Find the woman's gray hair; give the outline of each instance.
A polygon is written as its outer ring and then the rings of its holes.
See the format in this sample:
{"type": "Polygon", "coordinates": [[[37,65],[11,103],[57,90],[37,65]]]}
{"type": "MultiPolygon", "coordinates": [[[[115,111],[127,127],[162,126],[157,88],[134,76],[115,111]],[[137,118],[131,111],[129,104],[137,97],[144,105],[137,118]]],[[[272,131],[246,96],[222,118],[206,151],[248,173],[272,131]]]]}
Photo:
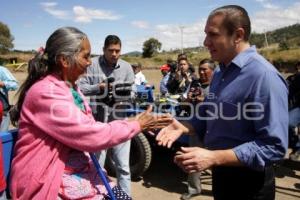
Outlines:
{"type": "Polygon", "coordinates": [[[19,98],[17,103],[11,111],[11,120],[14,126],[16,125],[20,117],[20,113],[24,99],[25,99],[26,93],[34,83],[51,73],[60,73],[61,69],[58,65],[57,60],[59,56],[65,56],[69,60],[70,66],[69,70],[72,70],[72,67],[76,67],[76,56],[79,51],[80,53],[82,42],[88,36],[76,28],[72,27],[62,27],[53,32],[47,40],[45,50],[42,50],[37,53],[34,58],[29,61],[28,68],[28,75],[26,79],[19,89],[19,98]]]}
{"type": "Polygon", "coordinates": [[[47,55],[47,59],[48,67],[52,67],[56,65],[57,65],[57,57],[61,55],[66,56],[66,58],[70,59],[70,61],[73,65],[75,62],[75,54],[79,52],[81,48],[81,44],[83,39],[87,38],[86,34],[82,32],[76,28],[72,27],[63,27],[61,28],[56,30],[49,38],[46,43],[45,52],[43,52],[47,55]]]}

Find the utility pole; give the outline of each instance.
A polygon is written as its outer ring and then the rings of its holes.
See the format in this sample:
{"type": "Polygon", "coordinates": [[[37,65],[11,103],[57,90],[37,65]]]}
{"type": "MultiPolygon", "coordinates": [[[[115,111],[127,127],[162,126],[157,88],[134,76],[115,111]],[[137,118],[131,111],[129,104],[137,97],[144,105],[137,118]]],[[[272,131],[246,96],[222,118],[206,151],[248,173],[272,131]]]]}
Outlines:
{"type": "Polygon", "coordinates": [[[199,52],[201,52],[201,43],[202,45],[201,40],[201,36],[199,39],[199,52]]]}
{"type": "Polygon", "coordinates": [[[268,48],[269,47],[267,37],[266,31],[264,31],[265,40],[265,44],[268,48]]]}
{"type": "Polygon", "coordinates": [[[181,53],[183,53],[183,29],[186,27],[184,26],[179,26],[181,33],[181,53]]]}

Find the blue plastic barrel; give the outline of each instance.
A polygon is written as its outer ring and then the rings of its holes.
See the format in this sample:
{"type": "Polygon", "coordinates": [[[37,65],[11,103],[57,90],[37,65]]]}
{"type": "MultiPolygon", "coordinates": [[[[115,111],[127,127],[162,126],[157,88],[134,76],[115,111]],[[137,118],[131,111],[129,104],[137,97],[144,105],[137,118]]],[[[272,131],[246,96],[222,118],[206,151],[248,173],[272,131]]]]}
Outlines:
{"type": "Polygon", "coordinates": [[[13,156],[13,148],[15,143],[17,139],[18,130],[16,129],[11,130],[6,132],[0,132],[1,140],[2,140],[3,150],[3,155],[4,167],[5,177],[7,178],[10,169],[11,163],[13,156]]]}

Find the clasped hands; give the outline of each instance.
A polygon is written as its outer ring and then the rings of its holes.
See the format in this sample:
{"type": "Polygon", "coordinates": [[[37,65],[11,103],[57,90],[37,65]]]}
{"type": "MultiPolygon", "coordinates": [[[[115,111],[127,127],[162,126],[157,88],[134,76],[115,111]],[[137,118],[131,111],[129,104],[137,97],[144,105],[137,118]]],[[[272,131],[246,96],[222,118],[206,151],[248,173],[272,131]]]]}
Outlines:
{"type": "MultiPolygon", "coordinates": [[[[163,146],[170,148],[173,143],[183,134],[187,134],[189,131],[189,129],[181,123],[175,119],[169,114],[152,114],[152,106],[150,105],[146,111],[134,117],[127,119],[130,120],[135,120],[139,122],[142,131],[146,131],[154,136],[153,130],[161,129],[157,135],[156,138],[158,145],[163,146]]],[[[185,171],[189,173],[206,170],[214,165],[215,158],[214,151],[210,151],[202,148],[196,147],[182,147],[180,151],[177,152],[174,158],[174,162],[185,171]]]]}
{"type": "Polygon", "coordinates": [[[133,117],[127,119],[130,121],[138,121],[140,125],[141,129],[142,132],[146,132],[152,134],[150,135],[154,135],[153,131],[159,130],[164,128],[165,127],[166,127],[173,122],[173,117],[169,114],[155,114],[151,113],[153,108],[151,105],[147,108],[147,110],[133,117]]]}
{"type": "Polygon", "coordinates": [[[134,117],[128,118],[129,121],[138,121],[140,125],[142,131],[149,132],[147,133],[153,134],[152,130],[153,131],[156,130],[160,130],[156,138],[158,145],[165,146],[169,147],[170,148],[174,141],[176,141],[182,134],[186,133],[190,130],[183,125],[175,119],[169,114],[152,114],[152,106],[150,105],[147,109],[147,110],[139,114],[134,117]]]}

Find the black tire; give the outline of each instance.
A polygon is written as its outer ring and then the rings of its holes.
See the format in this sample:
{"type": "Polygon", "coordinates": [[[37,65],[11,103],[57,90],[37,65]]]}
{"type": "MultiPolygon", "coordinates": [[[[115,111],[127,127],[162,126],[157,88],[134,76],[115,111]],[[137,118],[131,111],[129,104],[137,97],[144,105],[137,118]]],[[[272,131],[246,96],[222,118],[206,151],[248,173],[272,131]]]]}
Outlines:
{"type": "MultiPolygon", "coordinates": [[[[130,155],[130,163],[131,179],[134,180],[138,180],[149,167],[151,162],[152,157],[152,153],[150,144],[148,140],[143,133],[141,133],[137,135],[131,140],[130,155]]],[[[115,170],[115,166],[114,168],[113,163],[111,160],[110,151],[107,152],[107,157],[105,165],[105,167],[110,175],[114,176],[116,175],[115,170]]]]}
{"type": "Polygon", "coordinates": [[[148,140],[143,133],[140,133],[131,140],[130,159],[130,164],[131,176],[132,180],[138,180],[144,173],[149,167],[151,163],[152,155],[151,147],[148,140]]]}

